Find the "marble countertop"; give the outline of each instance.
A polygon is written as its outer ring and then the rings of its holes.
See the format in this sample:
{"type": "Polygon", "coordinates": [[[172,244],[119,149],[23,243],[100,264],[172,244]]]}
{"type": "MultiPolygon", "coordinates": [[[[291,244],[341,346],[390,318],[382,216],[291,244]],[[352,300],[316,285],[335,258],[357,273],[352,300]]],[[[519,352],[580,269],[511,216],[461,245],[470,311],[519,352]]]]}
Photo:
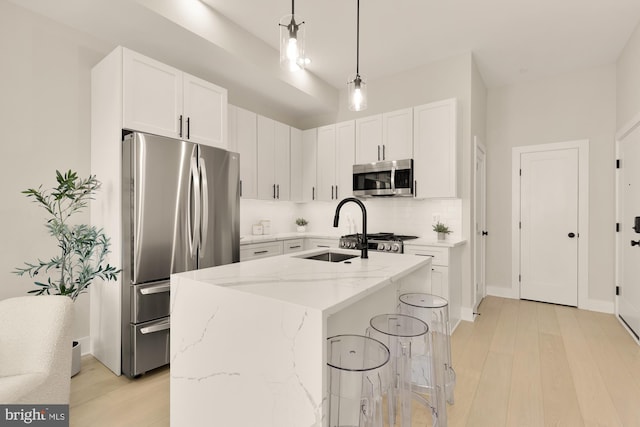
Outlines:
{"type": "MultiPolygon", "coordinates": [[[[240,241],[240,245],[287,240],[301,238],[315,238],[338,239],[343,235],[341,234],[335,234],[312,232],[289,232],[287,233],[281,233],[266,235],[249,235],[241,236],[240,241]]],[[[431,246],[435,246],[451,248],[466,244],[467,240],[447,240],[441,241],[430,238],[420,238],[416,239],[405,241],[405,245],[431,246]]]]}
{"type": "Polygon", "coordinates": [[[361,259],[359,251],[340,249],[331,249],[335,252],[359,255],[345,262],[338,263],[306,259],[302,258],[327,251],[324,249],[313,249],[301,252],[225,265],[172,275],[172,280],[182,278],[194,280],[200,283],[232,288],[236,290],[279,300],[322,311],[326,314],[331,314],[355,302],[431,262],[430,257],[419,257],[408,255],[392,254],[370,251],[368,259],[361,259]]]}
{"type": "Polygon", "coordinates": [[[284,233],[280,233],[265,235],[244,235],[240,237],[240,245],[277,241],[305,238],[316,238],[337,239],[341,238],[341,234],[335,234],[312,232],[288,232],[284,233]]]}

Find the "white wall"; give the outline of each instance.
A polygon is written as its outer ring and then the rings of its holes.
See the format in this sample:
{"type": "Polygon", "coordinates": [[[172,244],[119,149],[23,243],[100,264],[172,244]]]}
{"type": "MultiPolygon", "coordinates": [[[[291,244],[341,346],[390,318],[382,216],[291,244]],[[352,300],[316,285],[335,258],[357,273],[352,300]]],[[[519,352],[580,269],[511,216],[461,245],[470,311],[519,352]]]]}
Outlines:
{"type": "Polygon", "coordinates": [[[612,304],[614,295],[614,135],[616,127],[616,70],[614,64],[596,68],[572,73],[543,80],[498,88],[489,90],[487,105],[487,144],[489,153],[487,164],[487,221],[490,234],[487,240],[487,259],[486,274],[488,290],[497,293],[512,288],[511,277],[511,155],[513,147],[583,139],[590,140],[590,183],[589,299],[612,304]]]}
{"type": "MultiPolygon", "coordinates": [[[[55,185],[55,171],[73,169],[83,176],[89,175],[90,137],[90,70],[111,48],[88,36],[38,16],[4,0],[0,0],[0,94],[0,124],[5,136],[0,146],[0,192],[4,200],[0,207],[0,217],[4,226],[0,247],[0,299],[23,295],[34,287],[29,277],[19,278],[11,272],[25,261],[35,261],[39,258],[47,259],[56,253],[55,241],[47,234],[44,225],[46,213],[21,194],[22,190],[42,184],[45,188],[55,185]]],[[[88,295],[82,295],[75,305],[76,314],[73,335],[76,339],[89,336],[88,295]]],[[[88,210],[78,217],[84,222],[89,222],[88,210]]]]}
{"type": "Polygon", "coordinates": [[[625,125],[640,113],[640,24],[639,24],[623,49],[617,62],[617,130],[625,125]]]}

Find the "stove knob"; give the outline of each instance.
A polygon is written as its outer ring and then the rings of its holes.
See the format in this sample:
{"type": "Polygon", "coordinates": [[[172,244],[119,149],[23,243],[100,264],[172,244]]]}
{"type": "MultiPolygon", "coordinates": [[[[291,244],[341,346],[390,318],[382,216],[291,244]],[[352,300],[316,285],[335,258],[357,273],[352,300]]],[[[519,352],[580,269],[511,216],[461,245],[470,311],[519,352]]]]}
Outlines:
{"type": "Polygon", "coordinates": [[[395,243],[392,246],[391,250],[394,252],[398,252],[400,248],[399,244],[395,243]]]}
{"type": "Polygon", "coordinates": [[[356,242],[352,241],[350,244],[350,248],[351,248],[355,249],[357,245],[356,242]]]}
{"type": "Polygon", "coordinates": [[[378,243],[377,248],[377,250],[382,251],[384,250],[384,244],[382,243],[378,243]]]}
{"type": "Polygon", "coordinates": [[[389,243],[385,243],[384,246],[384,250],[386,251],[390,251],[391,249],[391,244],[389,243]]]}

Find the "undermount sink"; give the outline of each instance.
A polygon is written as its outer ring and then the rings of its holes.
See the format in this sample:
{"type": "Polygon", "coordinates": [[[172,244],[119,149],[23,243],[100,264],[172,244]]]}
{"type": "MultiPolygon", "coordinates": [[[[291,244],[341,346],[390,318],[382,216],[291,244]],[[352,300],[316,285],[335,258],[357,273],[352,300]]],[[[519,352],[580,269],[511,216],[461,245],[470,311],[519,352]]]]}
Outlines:
{"type": "Polygon", "coordinates": [[[358,255],[351,254],[347,254],[335,252],[328,251],[322,253],[304,257],[300,258],[306,259],[323,261],[332,262],[341,262],[353,258],[357,257],[358,255]]]}

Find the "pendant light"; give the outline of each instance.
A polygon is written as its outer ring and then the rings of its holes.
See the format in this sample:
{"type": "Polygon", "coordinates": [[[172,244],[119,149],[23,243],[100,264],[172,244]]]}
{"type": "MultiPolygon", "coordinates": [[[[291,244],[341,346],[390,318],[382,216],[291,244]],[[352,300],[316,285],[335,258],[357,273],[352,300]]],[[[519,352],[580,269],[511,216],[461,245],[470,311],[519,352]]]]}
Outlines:
{"type": "Polygon", "coordinates": [[[304,68],[305,64],[304,41],[304,27],[301,26],[305,23],[298,15],[299,24],[296,22],[294,0],[292,0],[292,11],[290,15],[286,15],[279,21],[280,33],[280,64],[283,69],[294,72],[304,68]]]}
{"type": "Polygon", "coordinates": [[[357,0],[357,47],[356,54],[357,52],[356,65],[356,74],[351,78],[347,84],[348,91],[349,109],[353,111],[361,111],[367,109],[367,91],[365,78],[359,74],[359,0],[357,0]]]}

